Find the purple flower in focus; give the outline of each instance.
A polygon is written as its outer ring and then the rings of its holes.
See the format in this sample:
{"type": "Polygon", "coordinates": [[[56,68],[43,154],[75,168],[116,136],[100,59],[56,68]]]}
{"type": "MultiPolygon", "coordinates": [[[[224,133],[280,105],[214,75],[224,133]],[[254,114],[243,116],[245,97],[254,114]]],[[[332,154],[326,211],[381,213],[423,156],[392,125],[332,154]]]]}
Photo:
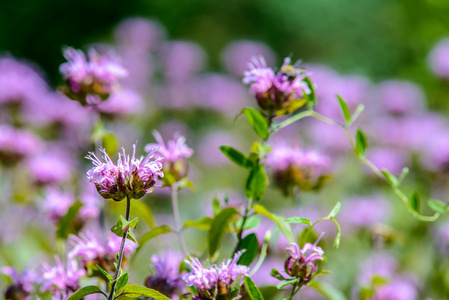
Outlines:
{"type": "Polygon", "coordinates": [[[86,158],[91,160],[95,166],[87,172],[87,176],[90,182],[94,183],[100,195],[106,199],[111,198],[116,201],[121,201],[127,196],[133,199],[139,199],[147,193],[152,192],[158,180],[163,177],[162,167],[162,163],[159,162],[160,158],[154,160],[150,160],[157,149],[152,149],[146,157],[142,156],[136,159],[136,146],[134,143],[132,156],[127,155],[124,148],[122,154],[118,154],[119,157],[116,166],[103,148],[99,148],[103,155],[104,163],[91,151],[86,158]]]}
{"type": "Polygon", "coordinates": [[[93,49],[90,49],[87,57],[81,50],[77,50],[69,47],[64,50],[64,56],[68,61],[60,66],[60,71],[67,82],[67,89],[64,89],[65,94],[70,98],[79,101],[82,105],[91,104],[97,104],[108,98],[111,93],[116,91],[118,87],[118,79],[125,77],[129,74],[118,62],[116,57],[111,54],[105,55],[101,55],[93,49]]]}
{"type": "Polygon", "coordinates": [[[301,106],[300,101],[303,97],[303,93],[309,94],[311,92],[307,84],[304,80],[307,75],[303,69],[291,64],[291,59],[288,57],[284,59],[284,62],[279,72],[275,73],[273,69],[268,67],[263,57],[254,57],[249,64],[250,71],[244,71],[243,83],[250,84],[250,92],[254,94],[261,108],[270,112],[270,116],[274,111],[276,116],[288,114],[296,110],[301,106]]]}
{"type": "Polygon", "coordinates": [[[33,291],[33,284],[37,283],[38,277],[34,271],[30,270],[25,270],[19,274],[17,270],[13,267],[1,267],[0,272],[6,275],[10,278],[12,282],[7,288],[4,295],[5,299],[12,300],[27,300],[31,299],[31,295],[33,291]]]}
{"type": "Polygon", "coordinates": [[[30,155],[38,149],[41,145],[41,140],[30,132],[14,128],[8,125],[0,125],[0,162],[8,166],[13,165],[25,157],[30,155]]]}
{"type": "Polygon", "coordinates": [[[166,252],[164,256],[153,255],[151,259],[152,263],[155,273],[148,276],[145,280],[145,286],[156,290],[160,292],[168,297],[172,297],[183,289],[183,283],[181,278],[179,274],[179,264],[181,260],[181,255],[176,253],[166,252]]]}
{"type": "Polygon", "coordinates": [[[272,170],[276,183],[285,195],[291,194],[296,186],[303,190],[309,190],[314,188],[318,188],[321,183],[320,180],[329,166],[330,162],[329,157],[322,155],[315,151],[304,151],[297,146],[289,146],[283,141],[279,141],[273,148],[265,160],[267,167],[272,170]]]}
{"type": "Polygon", "coordinates": [[[153,149],[157,149],[156,152],[159,157],[163,159],[164,168],[163,169],[165,176],[167,185],[170,185],[174,182],[169,182],[170,179],[173,179],[174,181],[178,181],[186,176],[188,171],[188,164],[186,160],[188,158],[193,154],[193,150],[186,145],[185,142],[186,141],[185,137],[175,133],[174,138],[170,140],[165,144],[159,132],[155,130],[153,134],[158,144],[147,144],[145,147],[145,151],[149,152],[153,149]],[[167,175],[170,174],[171,176],[167,175]]]}
{"type": "Polygon", "coordinates": [[[47,215],[53,221],[57,222],[67,213],[68,209],[72,206],[75,201],[74,197],[71,193],[65,192],[58,188],[54,187],[47,187],[45,191],[45,196],[41,205],[40,206],[41,211],[47,215]]]}
{"type": "Polygon", "coordinates": [[[219,266],[213,265],[208,268],[203,267],[199,260],[196,258],[191,257],[191,260],[184,261],[189,265],[191,269],[190,273],[186,274],[183,278],[187,286],[192,286],[196,288],[198,292],[196,299],[208,300],[217,299],[235,299],[239,294],[239,290],[243,282],[241,282],[239,287],[232,291],[232,283],[239,278],[242,279],[244,275],[248,274],[249,269],[247,266],[237,265],[237,261],[238,261],[243,252],[236,253],[233,259],[229,259],[225,261],[219,266]]]}
{"type": "Polygon", "coordinates": [[[313,275],[317,270],[317,266],[315,261],[320,260],[324,260],[324,252],[317,244],[324,233],[317,239],[317,240],[314,244],[306,243],[302,249],[295,243],[291,243],[291,246],[287,249],[290,253],[290,255],[285,262],[284,269],[285,267],[285,271],[289,276],[298,278],[303,282],[307,282],[311,279],[313,275]]]}
{"type": "Polygon", "coordinates": [[[62,264],[61,260],[56,256],[56,266],[51,266],[45,263],[43,265],[42,284],[41,288],[41,292],[50,291],[52,295],[52,300],[64,300],[68,298],[71,294],[80,288],[79,281],[86,273],[85,269],[80,269],[76,261],[72,259],[69,259],[66,267],[62,264]]]}
{"type": "Polygon", "coordinates": [[[269,65],[274,64],[275,60],[275,52],[266,45],[262,43],[254,41],[246,40],[240,40],[232,43],[226,47],[223,54],[222,59],[225,66],[228,71],[238,76],[240,76],[247,68],[248,61],[250,61],[252,57],[258,57],[262,56],[266,61],[269,65]]]}
{"type": "Polygon", "coordinates": [[[444,38],[437,43],[432,50],[429,55],[429,63],[432,70],[435,74],[441,77],[449,78],[449,38],[444,38]]]}

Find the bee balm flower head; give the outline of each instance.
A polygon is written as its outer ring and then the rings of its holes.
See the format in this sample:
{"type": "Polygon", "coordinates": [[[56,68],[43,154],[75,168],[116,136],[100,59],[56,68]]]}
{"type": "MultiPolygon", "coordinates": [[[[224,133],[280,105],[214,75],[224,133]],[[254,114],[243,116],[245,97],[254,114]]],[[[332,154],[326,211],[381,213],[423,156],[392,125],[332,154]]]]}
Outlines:
{"type": "Polygon", "coordinates": [[[145,157],[136,158],[136,146],[134,143],[132,156],[127,155],[124,148],[118,159],[117,164],[115,164],[107,153],[105,149],[99,148],[103,153],[104,162],[99,159],[92,151],[86,158],[91,160],[95,166],[87,172],[88,179],[96,185],[97,190],[102,197],[108,199],[110,198],[116,201],[120,201],[127,197],[135,199],[139,199],[147,193],[152,192],[158,180],[163,177],[162,164],[159,159],[151,160],[156,150],[152,149],[149,154],[145,157]]]}

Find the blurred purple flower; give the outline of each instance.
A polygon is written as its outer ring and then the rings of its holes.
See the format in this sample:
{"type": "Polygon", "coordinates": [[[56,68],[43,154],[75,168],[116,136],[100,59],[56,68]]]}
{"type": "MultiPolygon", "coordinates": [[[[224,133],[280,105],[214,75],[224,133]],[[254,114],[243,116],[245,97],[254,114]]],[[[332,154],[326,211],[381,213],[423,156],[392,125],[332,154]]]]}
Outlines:
{"type": "Polygon", "coordinates": [[[48,216],[53,221],[57,222],[67,213],[68,209],[72,206],[75,201],[73,194],[61,190],[61,189],[54,187],[47,187],[45,190],[45,195],[42,202],[40,206],[40,210],[48,216]]]}
{"type": "Polygon", "coordinates": [[[51,292],[53,300],[62,300],[66,299],[74,292],[80,288],[79,281],[86,273],[85,269],[80,269],[76,261],[71,259],[68,260],[67,267],[64,266],[59,258],[60,257],[56,257],[56,266],[51,266],[46,263],[43,264],[42,284],[41,289],[42,292],[49,291],[51,292]]]}
{"type": "MultiPolygon", "coordinates": [[[[227,295],[231,300],[238,296],[239,288],[237,286],[237,291],[231,290],[232,283],[239,278],[243,279],[243,276],[248,274],[249,269],[247,266],[237,265],[237,261],[238,261],[243,252],[242,251],[236,253],[233,259],[229,259],[225,261],[219,266],[213,265],[208,268],[203,267],[199,260],[191,256],[190,260],[184,260],[189,265],[191,269],[190,273],[186,274],[183,278],[187,286],[192,286],[196,288],[198,292],[198,297],[195,299],[215,299],[218,297],[221,299],[228,299],[229,298],[220,298],[227,295]]],[[[243,284],[243,280],[240,284],[240,286],[243,284]]]]}
{"type": "Polygon", "coordinates": [[[151,259],[152,263],[155,273],[148,276],[145,280],[145,286],[156,290],[160,292],[168,297],[173,297],[177,293],[183,289],[183,283],[181,277],[179,273],[179,267],[182,257],[179,253],[170,251],[166,251],[163,255],[153,255],[151,259]]]}
{"type": "Polygon", "coordinates": [[[272,49],[271,49],[266,45],[260,42],[253,41],[247,40],[240,40],[232,43],[227,46],[224,51],[222,57],[223,62],[227,70],[237,76],[241,76],[247,68],[248,61],[253,57],[264,57],[268,65],[274,65],[276,56],[272,49]]]}
{"type": "Polygon", "coordinates": [[[305,244],[301,250],[296,243],[292,243],[287,249],[290,253],[290,255],[285,262],[285,272],[290,276],[300,278],[302,282],[306,282],[310,280],[312,276],[317,270],[317,266],[315,261],[319,260],[324,261],[324,251],[319,247],[317,245],[324,233],[317,239],[317,240],[314,244],[308,243],[305,244]]]}
{"type": "MultiPolygon", "coordinates": [[[[272,269],[276,269],[283,265],[284,261],[284,260],[275,256],[271,255],[269,255],[264,261],[262,265],[252,277],[251,277],[258,287],[259,286],[275,286],[279,284],[279,280],[271,276],[270,275],[272,269]]],[[[262,239],[263,241],[263,237],[262,235],[262,239]]]]}
{"type": "Polygon", "coordinates": [[[0,104],[15,102],[23,102],[25,103],[34,101],[39,102],[44,94],[46,94],[48,90],[48,86],[45,81],[34,66],[25,62],[19,61],[11,57],[0,57],[0,104]]]}
{"type": "MultiPolygon", "coordinates": [[[[119,253],[122,239],[122,237],[118,237],[118,236],[114,234],[110,234],[107,239],[105,248],[106,254],[115,257],[116,254],[119,253]]],[[[127,239],[125,242],[124,252],[123,252],[125,256],[128,256],[132,254],[136,251],[137,245],[137,244],[127,239]]]]}
{"type": "Polygon", "coordinates": [[[117,116],[124,115],[138,114],[143,111],[144,103],[142,97],[137,93],[128,89],[124,89],[113,94],[109,97],[107,101],[101,103],[96,107],[99,111],[105,114],[117,116]]]}
{"type": "Polygon", "coordinates": [[[175,133],[173,140],[169,140],[166,146],[162,138],[162,137],[158,131],[154,130],[152,135],[156,138],[157,144],[150,143],[145,146],[145,151],[149,152],[155,149],[159,156],[163,158],[164,163],[169,162],[173,163],[179,160],[182,160],[188,158],[193,154],[193,150],[188,147],[185,143],[186,140],[185,137],[175,133]]]}
{"type": "Polygon", "coordinates": [[[398,80],[388,80],[379,84],[377,88],[377,97],[381,103],[382,107],[387,111],[395,115],[401,115],[409,112],[421,110],[424,106],[425,100],[424,94],[420,87],[411,82],[398,80]]]}
{"type": "Polygon", "coordinates": [[[30,155],[40,148],[42,143],[40,139],[30,132],[23,130],[14,128],[6,124],[2,125],[0,123],[0,162],[1,162],[7,165],[12,165],[16,163],[25,157],[30,155]]]}
{"type": "Polygon", "coordinates": [[[437,76],[449,78],[449,38],[444,38],[437,42],[437,43],[431,51],[429,55],[429,63],[432,70],[437,76]]]}
{"type": "Polygon", "coordinates": [[[100,151],[104,154],[103,158],[105,162],[102,162],[92,151],[85,157],[91,160],[95,166],[87,172],[87,176],[90,182],[95,184],[100,195],[106,199],[111,198],[116,201],[122,201],[127,195],[133,199],[139,199],[153,190],[158,180],[163,177],[162,168],[162,163],[159,162],[160,159],[150,160],[157,149],[154,149],[145,157],[136,158],[136,146],[134,143],[132,156],[127,155],[124,148],[122,154],[118,154],[119,157],[116,166],[104,149],[100,147],[100,151]]]}
{"type": "Polygon", "coordinates": [[[127,76],[128,72],[118,63],[118,59],[111,53],[104,55],[98,54],[94,49],[90,49],[87,56],[80,50],[68,47],[64,51],[64,56],[68,61],[60,66],[60,71],[65,79],[67,80],[70,91],[66,92],[69,97],[78,99],[83,104],[96,104],[107,98],[109,94],[117,90],[118,84],[118,79],[127,76]]]}
{"type": "Polygon", "coordinates": [[[439,227],[436,233],[435,238],[434,240],[440,251],[442,253],[445,255],[449,255],[449,222],[446,222],[439,227]]]}
{"type": "Polygon", "coordinates": [[[360,268],[361,271],[358,278],[358,282],[364,285],[369,286],[373,277],[378,276],[382,277],[386,279],[391,279],[394,275],[398,266],[397,260],[387,252],[378,252],[380,253],[375,253],[369,257],[366,261],[361,263],[360,268]]]}
{"type": "Polygon", "coordinates": [[[162,69],[164,73],[170,80],[175,79],[187,79],[194,74],[202,70],[205,63],[205,54],[202,48],[198,45],[192,42],[184,41],[175,41],[173,42],[166,42],[162,48],[161,55],[162,69]]]}
{"type": "MultiPolygon", "coordinates": [[[[369,148],[366,155],[368,159],[374,163],[380,170],[385,169],[391,173],[399,176],[402,170],[406,166],[406,162],[408,159],[408,154],[404,151],[399,150],[391,148],[383,148],[376,147],[372,148],[369,148]]],[[[367,168],[368,174],[374,174],[371,170],[367,168]]]]}
{"type": "Polygon", "coordinates": [[[68,180],[72,175],[77,163],[75,157],[70,155],[74,155],[73,151],[66,149],[59,145],[53,144],[55,145],[49,145],[42,151],[36,153],[27,160],[27,166],[35,182],[42,184],[53,184],[68,180]]]}
{"type": "Polygon", "coordinates": [[[195,97],[198,101],[198,105],[221,112],[222,112],[234,115],[244,106],[248,104],[248,98],[246,89],[240,82],[228,76],[216,74],[208,74],[197,79],[193,84],[193,86],[195,97]]]}
{"type": "Polygon", "coordinates": [[[80,200],[83,205],[79,211],[79,215],[82,220],[96,219],[100,214],[101,203],[96,190],[94,186],[90,184],[85,184],[84,189],[81,195],[80,200]]]}
{"type": "Polygon", "coordinates": [[[198,157],[201,157],[203,163],[210,166],[217,166],[222,165],[229,164],[229,159],[220,151],[219,147],[223,145],[228,145],[237,148],[242,145],[236,136],[232,135],[227,132],[223,131],[215,131],[211,131],[205,134],[200,142],[197,147],[198,157]]]}
{"type": "Polygon", "coordinates": [[[132,17],[134,18],[129,18],[122,21],[118,24],[115,30],[115,37],[118,43],[123,45],[127,47],[131,47],[136,48],[140,50],[150,51],[154,50],[158,47],[165,36],[165,30],[162,25],[152,20],[136,17],[132,17]]]}
{"type": "Polygon", "coordinates": [[[411,280],[407,278],[403,277],[396,277],[390,282],[386,285],[381,287],[377,290],[375,295],[371,300],[414,300],[418,299],[418,291],[415,283],[411,280]]]}
{"type": "Polygon", "coordinates": [[[17,270],[13,267],[5,266],[1,267],[0,271],[11,279],[12,282],[7,288],[4,295],[5,299],[13,299],[11,300],[20,299],[29,300],[34,289],[33,285],[38,282],[38,275],[32,270],[24,270],[19,274],[17,270]]]}
{"type": "Polygon", "coordinates": [[[385,221],[388,217],[390,209],[390,205],[385,199],[378,196],[367,196],[363,197],[354,197],[346,200],[341,210],[339,217],[341,225],[348,230],[355,228],[368,227],[376,223],[385,221]]]}

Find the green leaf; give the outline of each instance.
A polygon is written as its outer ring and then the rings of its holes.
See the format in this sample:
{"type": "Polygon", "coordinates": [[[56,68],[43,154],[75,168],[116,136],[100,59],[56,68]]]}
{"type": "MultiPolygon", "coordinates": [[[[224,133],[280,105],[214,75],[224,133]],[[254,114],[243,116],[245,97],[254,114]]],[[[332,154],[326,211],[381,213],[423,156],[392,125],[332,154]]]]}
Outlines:
{"type": "Polygon", "coordinates": [[[194,192],[196,189],[196,188],[192,181],[187,178],[183,178],[179,181],[178,190],[180,190],[187,187],[188,188],[192,191],[194,192]]]}
{"type": "Polygon", "coordinates": [[[333,208],[332,210],[327,217],[328,218],[335,218],[337,214],[338,214],[341,208],[341,204],[339,201],[333,208]]]}
{"type": "Polygon", "coordinates": [[[347,124],[349,125],[353,124],[358,118],[364,110],[365,108],[366,107],[362,104],[359,104],[356,108],[353,114],[352,113],[351,121],[347,124]]]}
{"type": "Polygon", "coordinates": [[[220,201],[217,197],[215,197],[212,202],[212,207],[214,215],[214,216],[218,215],[221,210],[220,201]]]}
{"type": "Polygon", "coordinates": [[[213,220],[214,219],[206,216],[198,220],[188,220],[184,223],[183,227],[187,228],[190,227],[194,227],[201,230],[206,230],[206,231],[210,229],[213,220]]]}
{"type": "Polygon", "coordinates": [[[226,156],[233,162],[239,166],[245,168],[250,168],[254,165],[253,164],[246,156],[237,150],[232,147],[228,146],[221,146],[219,147],[222,153],[226,156]]]}
{"type": "Polygon", "coordinates": [[[245,190],[245,194],[247,198],[251,198],[255,200],[255,201],[259,201],[263,195],[265,191],[267,183],[267,179],[265,171],[263,165],[256,165],[251,171],[247,179],[245,190]]]}
{"type": "Polygon", "coordinates": [[[307,102],[307,105],[309,109],[313,107],[316,103],[316,99],[314,87],[309,77],[305,77],[303,81],[307,84],[311,92],[312,93],[308,94],[304,93],[304,96],[307,102]]]}
{"type": "Polygon", "coordinates": [[[97,264],[96,265],[98,269],[110,282],[114,280],[112,276],[105,270],[97,264]]]}
{"type": "Polygon", "coordinates": [[[270,273],[271,276],[279,280],[288,280],[288,278],[286,278],[280,274],[280,272],[276,269],[272,269],[272,271],[270,273]]]}
{"type": "Polygon", "coordinates": [[[281,231],[285,236],[289,242],[293,242],[294,238],[293,239],[293,234],[289,223],[285,222],[284,218],[281,216],[274,214],[270,213],[266,208],[259,204],[255,204],[257,205],[254,205],[254,210],[256,214],[263,215],[271,219],[278,226],[281,231]]]}
{"type": "Polygon", "coordinates": [[[359,128],[358,127],[356,134],[356,139],[355,150],[358,155],[364,155],[366,151],[366,149],[368,145],[367,139],[365,133],[359,128]]]}
{"type": "MultiPolygon", "coordinates": [[[[155,225],[155,223],[152,212],[150,208],[144,201],[132,200],[132,203],[133,213],[141,218],[147,223],[150,228],[153,228],[155,225]]],[[[123,203],[126,201],[122,201],[123,203]]]]}
{"type": "Polygon", "coordinates": [[[148,288],[137,285],[129,284],[131,285],[126,285],[122,290],[120,294],[114,299],[118,299],[123,296],[142,296],[147,297],[158,300],[170,300],[169,298],[157,291],[153,289],[148,288]]]}
{"type": "Polygon", "coordinates": [[[253,129],[258,136],[262,139],[267,139],[269,135],[269,128],[267,120],[263,117],[261,113],[251,108],[245,108],[243,111],[249,123],[252,125],[253,129]]]}
{"type": "Polygon", "coordinates": [[[448,209],[447,204],[439,200],[434,199],[430,199],[429,201],[428,199],[428,204],[431,209],[438,213],[442,214],[446,213],[448,209]]]}
{"type": "Polygon", "coordinates": [[[244,249],[246,250],[242,255],[238,261],[238,264],[241,265],[249,266],[255,258],[257,256],[258,250],[259,250],[257,237],[255,233],[251,233],[244,238],[241,243],[239,250],[243,250],[244,249]]]}
{"type": "Polygon", "coordinates": [[[391,174],[388,170],[384,169],[381,171],[385,178],[393,187],[397,187],[399,182],[395,175],[391,174]]]}
{"type": "Polygon", "coordinates": [[[297,278],[293,278],[295,279],[291,279],[280,283],[276,286],[278,289],[282,289],[281,288],[290,284],[293,284],[299,281],[298,280],[297,278]]]}
{"type": "Polygon", "coordinates": [[[334,287],[324,283],[317,281],[313,281],[309,283],[308,282],[308,286],[313,288],[323,295],[324,296],[329,300],[347,300],[343,293],[334,287]]]}
{"type": "Polygon", "coordinates": [[[290,223],[295,223],[306,224],[310,226],[312,226],[311,221],[310,219],[302,217],[291,217],[286,219],[285,218],[285,222],[290,223]]]}
{"type": "Polygon", "coordinates": [[[115,289],[116,293],[119,293],[122,289],[123,288],[127,285],[129,278],[129,277],[128,273],[124,273],[117,279],[117,283],[115,289]]]}
{"type": "Polygon", "coordinates": [[[402,170],[398,180],[399,181],[398,184],[399,185],[408,174],[409,172],[409,168],[405,167],[402,170]]]}
{"type": "Polygon", "coordinates": [[[411,195],[410,200],[410,204],[412,208],[415,212],[419,212],[420,208],[420,196],[418,192],[416,191],[411,195]]]}
{"type": "MultiPolygon", "coordinates": [[[[249,229],[258,227],[260,223],[260,218],[256,216],[253,215],[253,216],[248,217],[244,225],[244,230],[248,230],[249,229]]],[[[243,220],[244,219],[238,219],[235,224],[237,228],[241,228],[243,220]]]]}
{"type": "Polygon", "coordinates": [[[249,295],[252,300],[262,300],[264,299],[261,292],[251,278],[247,276],[244,276],[244,283],[247,291],[249,295]]]}
{"type": "Polygon", "coordinates": [[[338,95],[336,95],[340,105],[340,107],[342,111],[345,121],[346,124],[349,124],[351,121],[351,113],[347,105],[347,104],[340,95],[336,94],[338,95]]]}
{"type": "Polygon", "coordinates": [[[224,209],[216,216],[212,222],[211,228],[208,232],[207,239],[210,258],[214,256],[218,249],[230,222],[233,220],[238,213],[237,209],[230,207],[224,209]]]}
{"type": "MultiPolygon", "coordinates": [[[[158,236],[164,234],[168,233],[172,231],[170,227],[166,225],[162,225],[162,226],[155,227],[141,237],[138,244],[139,244],[138,248],[136,250],[136,254],[141,248],[141,247],[149,241],[158,236]]],[[[136,255],[133,256],[136,257],[136,255]]]]}
{"type": "Polygon", "coordinates": [[[70,228],[72,221],[76,216],[83,205],[81,202],[77,201],[69,208],[67,212],[61,219],[59,223],[59,227],[57,231],[57,237],[62,239],[66,239],[68,236],[70,228]]]}
{"type": "Polygon", "coordinates": [[[137,241],[131,229],[136,227],[138,222],[138,218],[135,218],[130,221],[127,221],[124,217],[120,215],[115,225],[111,227],[111,232],[115,234],[120,237],[122,237],[126,228],[128,227],[129,229],[127,234],[127,238],[136,243],[137,243],[137,241]]]}
{"type": "Polygon", "coordinates": [[[337,233],[336,237],[334,241],[334,246],[337,248],[339,248],[341,237],[341,229],[339,223],[332,217],[329,219],[332,220],[336,226],[337,228],[337,233]]]}
{"type": "Polygon", "coordinates": [[[84,298],[85,296],[93,294],[103,294],[107,299],[107,295],[97,286],[88,286],[84,287],[72,294],[67,300],[79,300],[84,298]]]}

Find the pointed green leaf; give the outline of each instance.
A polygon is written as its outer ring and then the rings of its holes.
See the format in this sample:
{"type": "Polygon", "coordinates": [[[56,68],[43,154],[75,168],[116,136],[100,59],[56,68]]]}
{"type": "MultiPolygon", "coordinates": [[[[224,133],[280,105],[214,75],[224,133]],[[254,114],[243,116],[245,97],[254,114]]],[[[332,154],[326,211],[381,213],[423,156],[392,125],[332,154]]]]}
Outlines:
{"type": "Polygon", "coordinates": [[[309,109],[316,105],[316,99],[314,86],[312,82],[309,77],[305,77],[303,81],[306,82],[307,85],[311,92],[310,94],[303,93],[305,98],[307,102],[307,106],[309,109]]]}
{"type": "Polygon", "coordinates": [[[330,218],[335,218],[336,216],[339,212],[341,208],[341,204],[339,201],[333,208],[332,210],[327,217],[330,218]]]}
{"type": "Polygon", "coordinates": [[[263,195],[265,191],[267,183],[267,179],[265,171],[263,165],[256,165],[251,171],[247,179],[245,190],[245,194],[247,198],[251,198],[255,200],[255,201],[259,201],[263,195]]]}
{"type": "Polygon", "coordinates": [[[390,173],[388,170],[384,169],[381,171],[385,178],[393,187],[397,187],[399,182],[396,176],[390,173]]]}
{"type": "Polygon", "coordinates": [[[214,219],[206,216],[198,220],[188,220],[184,223],[183,227],[187,228],[190,227],[194,227],[201,230],[206,230],[206,231],[210,229],[213,220],[214,219]]]}
{"type": "Polygon", "coordinates": [[[71,224],[73,220],[76,216],[83,205],[81,202],[77,201],[69,208],[67,212],[61,219],[59,223],[59,227],[57,231],[57,237],[62,239],[66,239],[68,237],[70,230],[71,224]]]}
{"type": "Polygon", "coordinates": [[[351,113],[348,107],[346,102],[337,94],[338,95],[336,95],[340,105],[341,110],[345,120],[345,123],[348,124],[351,122],[351,113]]]}
{"type": "Polygon", "coordinates": [[[254,210],[256,214],[263,215],[271,219],[278,226],[281,231],[285,236],[289,242],[293,242],[294,239],[290,224],[286,222],[285,221],[283,217],[275,214],[270,213],[265,207],[259,204],[255,204],[257,205],[254,205],[254,210]]]}
{"type": "Polygon", "coordinates": [[[368,144],[366,136],[364,132],[359,128],[356,133],[356,139],[355,150],[358,155],[364,155],[366,151],[368,144]]]}
{"type": "Polygon", "coordinates": [[[103,294],[107,299],[107,295],[97,286],[88,286],[84,287],[72,294],[67,300],[79,300],[84,298],[85,296],[93,294],[103,294]]]}
{"type": "Polygon", "coordinates": [[[105,270],[97,264],[96,265],[98,269],[110,282],[114,280],[112,276],[105,270]]]}
{"type": "MultiPolygon", "coordinates": [[[[155,227],[141,237],[138,244],[139,244],[138,248],[136,250],[136,254],[141,248],[141,247],[149,241],[158,236],[164,234],[171,232],[171,228],[170,227],[166,225],[162,225],[162,226],[155,227]]],[[[136,255],[133,256],[136,257],[136,255]]]]}
{"type": "Polygon", "coordinates": [[[153,228],[155,225],[155,223],[151,209],[144,201],[138,200],[132,200],[132,203],[133,213],[141,218],[147,223],[150,228],[153,228]]]}
{"type": "Polygon", "coordinates": [[[215,217],[213,221],[210,229],[208,232],[207,239],[210,258],[214,256],[218,249],[230,222],[234,219],[238,212],[235,208],[229,207],[224,209],[215,217]]]}
{"type": "Polygon", "coordinates": [[[412,208],[415,212],[419,212],[420,208],[420,196],[418,192],[416,191],[411,195],[410,200],[410,204],[412,208]]]}
{"type": "Polygon", "coordinates": [[[232,147],[228,146],[221,146],[219,147],[221,151],[221,152],[233,162],[239,166],[245,168],[250,168],[254,165],[253,164],[246,156],[237,150],[232,147]]]}
{"type": "Polygon", "coordinates": [[[434,199],[430,199],[428,202],[429,207],[436,212],[442,214],[446,213],[448,210],[447,204],[439,200],[434,199]]]}
{"type": "Polygon", "coordinates": [[[117,279],[117,283],[115,289],[116,293],[120,293],[121,290],[127,285],[129,278],[129,277],[128,273],[124,273],[117,279]]]}
{"type": "Polygon", "coordinates": [[[258,254],[258,250],[259,250],[257,237],[255,233],[251,233],[244,238],[241,243],[239,250],[241,250],[245,249],[245,251],[242,255],[238,261],[238,264],[241,265],[249,266],[258,254]]]}
{"type": "Polygon", "coordinates": [[[295,279],[291,279],[280,283],[276,286],[278,289],[282,289],[281,288],[290,284],[294,284],[294,283],[298,282],[299,279],[293,278],[295,279]]]}
{"type": "Polygon", "coordinates": [[[365,107],[363,104],[359,104],[356,108],[353,114],[352,115],[350,122],[347,124],[349,125],[353,124],[356,121],[363,111],[364,111],[365,107]]]}
{"type": "Polygon", "coordinates": [[[264,139],[268,138],[269,134],[268,122],[267,121],[262,115],[261,113],[251,108],[244,108],[244,113],[248,121],[252,126],[255,133],[260,137],[258,138],[264,139]]]}
{"type": "Polygon", "coordinates": [[[252,300],[264,300],[262,294],[256,285],[250,277],[246,276],[244,276],[244,283],[247,291],[249,295],[252,300]]]}
{"type": "Polygon", "coordinates": [[[311,221],[310,219],[302,217],[291,217],[286,219],[285,218],[285,222],[289,223],[293,223],[306,224],[310,226],[312,226],[311,221]]]}
{"type": "Polygon", "coordinates": [[[272,269],[271,273],[270,271],[270,276],[271,276],[279,280],[288,280],[288,278],[286,278],[280,274],[280,272],[276,269],[272,269]]]}
{"type": "Polygon", "coordinates": [[[169,298],[157,291],[156,290],[140,286],[139,285],[129,284],[124,287],[121,292],[115,299],[118,299],[124,296],[127,297],[131,296],[133,297],[142,296],[147,297],[158,300],[170,300],[169,298]]]}

